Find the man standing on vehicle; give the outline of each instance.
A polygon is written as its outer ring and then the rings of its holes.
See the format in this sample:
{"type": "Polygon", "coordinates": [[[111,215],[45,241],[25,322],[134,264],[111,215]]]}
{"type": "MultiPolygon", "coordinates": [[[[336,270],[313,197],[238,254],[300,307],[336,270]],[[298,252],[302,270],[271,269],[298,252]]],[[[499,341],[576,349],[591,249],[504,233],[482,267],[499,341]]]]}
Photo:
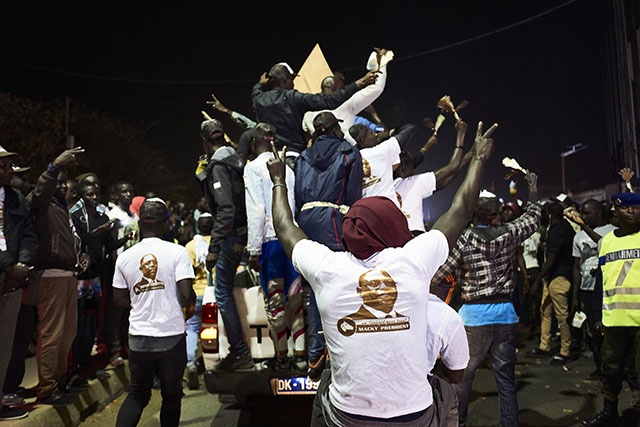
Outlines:
{"type": "Polygon", "coordinates": [[[244,339],[242,327],[233,293],[235,275],[247,242],[247,224],[243,170],[245,163],[233,148],[229,146],[224,138],[224,131],[221,121],[214,119],[202,121],[200,135],[203,148],[209,159],[203,184],[203,191],[211,212],[214,217],[214,221],[206,264],[208,270],[215,268],[214,286],[216,302],[222,318],[230,346],[230,353],[215,365],[215,370],[222,372],[253,368],[254,364],[250,351],[244,339]]]}
{"type": "MultiPolygon", "coordinates": [[[[269,334],[273,342],[275,357],[262,363],[261,369],[283,372],[291,370],[291,361],[288,357],[288,330],[293,337],[294,361],[297,370],[306,370],[305,327],[303,312],[301,279],[288,258],[276,236],[271,215],[272,205],[271,182],[266,164],[273,156],[270,149],[270,142],[275,140],[276,128],[266,123],[259,123],[253,128],[251,147],[256,158],[245,165],[244,173],[248,229],[248,241],[247,248],[251,267],[260,273],[260,281],[264,293],[265,307],[269,329],[269,334]]],[[[295,177],[292,169],[288,168],[286,174],[289,203],[294,206],[294,187],[295,177]]]]}

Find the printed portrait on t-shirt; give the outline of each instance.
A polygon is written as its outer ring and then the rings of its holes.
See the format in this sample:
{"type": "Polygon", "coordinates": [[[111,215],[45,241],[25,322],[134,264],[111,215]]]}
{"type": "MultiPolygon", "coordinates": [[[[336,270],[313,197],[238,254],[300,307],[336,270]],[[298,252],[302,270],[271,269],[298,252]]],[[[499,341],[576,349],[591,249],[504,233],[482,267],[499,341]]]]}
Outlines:
{"type": "Polygon", "coordinates": [[[362,300],[362,304],[357,311],[340,319],[337,324],[339,332],[347,337],[356,333],[387,332],[409,329],[409,317],[402,315],[395,310],[395,305],[397,298],[397,288],[395,280],[385,271],[372,269],[366,272],[359,277],[358,285],[355,290],[362,300]]]}
{"type": "Polygon", "coordinates": [[[372,176],[372,173],[370,163],[364,158],[362,158],[363,172],[363,189],[367,188],[381,181],[381,176],[372,176]]]}
{"type": "Polygon", "coordinates": [[[156,277],[158,270],[158,260],[154,254],[149,253],[144,255],[140,260],[140,270],[143,276],[142,279],[132,288],[135,294],[161,289],[164,289],[164,283],[157,280],[156,277]]]}

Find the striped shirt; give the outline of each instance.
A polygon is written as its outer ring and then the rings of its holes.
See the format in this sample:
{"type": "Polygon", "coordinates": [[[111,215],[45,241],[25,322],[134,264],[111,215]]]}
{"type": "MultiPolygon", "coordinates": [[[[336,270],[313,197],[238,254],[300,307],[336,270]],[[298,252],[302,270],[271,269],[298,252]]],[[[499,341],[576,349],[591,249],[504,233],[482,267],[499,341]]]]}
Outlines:
{"type": "Polygon", "coordinates": [[[538,229],[542,209],[538,203],[530,202],[521,216],[510,222],[495,226],[471,226],[465,229],[448,256],[447,261],[439,268],[431,283],[437,283],[445,278],[449,274],[455,274],[458,269],[462,273],[458,280],[461,285],[461,298],[464,303],[508,302],[515,285],[513,278],[513,260],[516,253],[516,248],[538,229]]]}

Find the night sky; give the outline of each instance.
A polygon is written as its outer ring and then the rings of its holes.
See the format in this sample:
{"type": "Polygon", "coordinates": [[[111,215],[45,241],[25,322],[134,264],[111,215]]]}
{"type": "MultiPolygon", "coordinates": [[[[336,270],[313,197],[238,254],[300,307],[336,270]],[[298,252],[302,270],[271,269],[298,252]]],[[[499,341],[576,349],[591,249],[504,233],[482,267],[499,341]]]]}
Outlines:
{"type": "MultiPolygon", "coordinates": [[[[350,82],[364,75],[364,64],[373,47],[391,48],[395,53],[385,91],[374,105],[387,124],[419,123],[425,117],[437,117],[436,101],[447,93],[456,104],[466,98],[470,105],[459,113],[469,125],[467,144],[470,148],[478,120],[501,125],[494,134],[496,149],[486,169],[485,186],[508,198],[502,157],[514,157],[525,167],[539,173],[539,185],[561,187],[561,152],[573,144],[584,143],[587,149],[565,159],[567,187],[575,191],[600,187],[613,179],[609,170],[598,168],[597,160],[607,156],[601,64],[602,0],[545,1],[541,0],[509,1],[388,2],[382,5],[357,1],[351,6],[338,2],[218,2],[174,4],[171,8],[150,3],[145,7],[127,2],[90,3],[79,6],[13,2],[0,6],[0,33],[3,41],[0,56],[0,91],[36,99],[63,98],[68,95],[72,100],[110,114],[159,122],[147,136],[175,154],[175,167],[185,171],[185,179],[191,179],[195,161],[201,150],[198,135],[202,109],[215,116],[206,102],[214,92],[226,106],[251,116],[250,88],[272,64],[285,60],[297,71],[317,42],[333,71],[342,71],[350,82]]],[[[438,143],[418,171],[435,170],[446,163],[454,143],[453,117],[447,116],[438,143]]],[[[446,204],[453,191],[452,187],[433,197],[433,204],[446,204]]],[[[412,146],[420,147],[429,133],[423,127],[412,146]]],[[[241,130],[225,120],[229,135],[236,137],[241,130]]]]}

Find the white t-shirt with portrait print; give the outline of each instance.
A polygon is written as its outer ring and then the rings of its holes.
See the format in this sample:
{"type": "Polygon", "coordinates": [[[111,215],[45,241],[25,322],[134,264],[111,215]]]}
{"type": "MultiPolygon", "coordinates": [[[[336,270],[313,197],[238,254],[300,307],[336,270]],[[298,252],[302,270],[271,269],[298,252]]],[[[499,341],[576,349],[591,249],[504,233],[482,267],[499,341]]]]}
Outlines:
{"type": "MultiPolygon", "coordinates": [[[[581,281],[579,289],[585,291],[591,291],[595,290],[596,278],[592,271],[598,268],[599,264],[598,247],[598,243],[594,242],[584,230],[582,230],[574,236],[572,248],[572,256],[580,260],[580,269],[581,281]]],[[[618,228],[610,223],[605,225],[596,227],[592,230],[601,237],[618,228]]]]}
{"type": "Polygon", "coordinates": [[[424,224],[423,199],[430,197],[436,189],[436,178],[434,172],[426,172],[403,178],[396,178],[394,181],[394,186],[400,205],[401,210],[405,213],[410,230],[427,231],[424,224]]]}
{"type": "Polygon", "coordinates": [[[129,316],[129,334],[137,336],[145,336],[162,337],[173,336],[185,333],[185,319],[179,299],[176,283],[182,279],[194,279],[194,271],[187,250],[183,246],[154,237],[144,239],[119,255],[116,261],[113,283],[114,288],[129,290],[131,303],[131,308],[129,316]],[[154,281],[150,283],[144,278],[141,269],[141,260],[146,256],[152,254],[157,261],[157,273],[154,281]]]}
{"type": "Polygon", "coordinates": [[[337,408],[347,413],[386,418],[409,414],[423,410],[432,404],[432,391],[427,379],[430,369],[428,365],[428,330],[427,326],[428,300],[430,279],[447,257],[449,249],[445,236],[439,230],[433,230],[412,239],[401,248],[388,248],[365,260],[359,260],[348,252],[334,252],[322,244],[307,239],[298,242],[293,249],[292,258],[295,269],[305,277],[312,287],[322,319],[323,331],[331,361],[332,382],[329,390],[331,402],[337,408]],[[363,300],[356,290],[361,276],[372,269],[384,272],[396,283],[397,295],[391,318],[372,317],[357,320],[353,315],[363,311],[363,300]]]}
{"type": "Polygon", "coordinates": [[[364,169],[370,168],[370,174],[363,174],[363,182],[362,197],[381,196],[389,198],[400,208],[395,192],[393,173],[393,165],[399,164],[400,160],[399,156],[401,149],[398,141],[395,137],[391,137],[372,147],[360,149],[364,169]]]}
{"type": "Polygon", "coordinates": [[[118,205],[114,205],[111,209],[107,211],[107,216],[111,219],[117,220],[113,228],[116,232],[116,238],[121,239],[127,234],[133,231],[136,233],[136,238],[128,241],[122,246],[116,250],[116,254],[120,255],[124,250],[129,248],[139,241],[139,236],[138,217],[134,212],[127,213],[118,205]]]}

